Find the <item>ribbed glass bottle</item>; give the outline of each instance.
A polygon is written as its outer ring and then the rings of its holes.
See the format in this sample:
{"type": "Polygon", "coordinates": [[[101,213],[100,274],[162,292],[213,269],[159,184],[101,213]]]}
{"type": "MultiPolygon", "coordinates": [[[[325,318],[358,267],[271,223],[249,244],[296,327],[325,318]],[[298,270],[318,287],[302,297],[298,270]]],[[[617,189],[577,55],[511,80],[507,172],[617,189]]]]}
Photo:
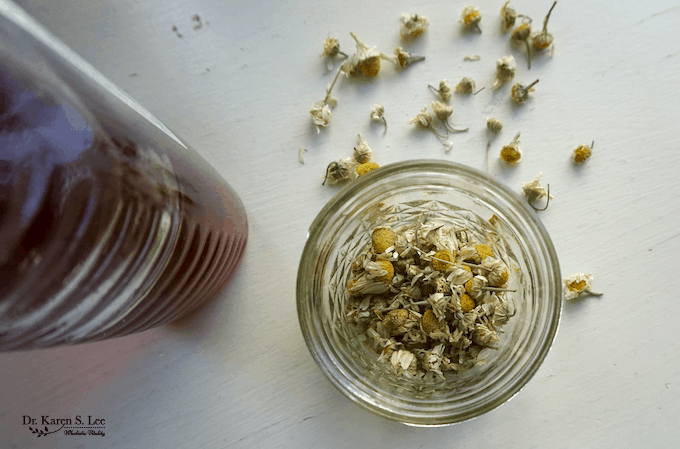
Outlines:
{"type": "Polygon", "coordinates": [[[243,257],[248,231],[246,212],[238,196],[209,164],[146,111],[14,5],[0,0],[0,91],[3,100],[0,109],[0,352],[101,340],[142,331],[177,319],[215,297],[225,286],[243,257]]]}

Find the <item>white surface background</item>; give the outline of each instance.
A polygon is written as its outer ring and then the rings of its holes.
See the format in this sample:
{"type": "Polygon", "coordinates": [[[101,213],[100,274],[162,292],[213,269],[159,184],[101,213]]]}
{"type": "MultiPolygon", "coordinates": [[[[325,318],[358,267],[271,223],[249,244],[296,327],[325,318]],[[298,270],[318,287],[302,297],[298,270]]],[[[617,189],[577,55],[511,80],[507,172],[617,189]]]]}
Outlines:
{"type": "MultiPolygon", "coordinates": [[[[499,29],[500,0],[478,0],[484,34],[462,33],[457,21],[465,3],[445,1],[324,1],[314,2],[183,0],[21,0],[19,4],[203,154],[239,192],[249,212],[251,234],[243,263],[227,289],[207,308],[187,322],[112,341],[81,346],[0,355],[0,448],[159,448],[522,447],[672,447],[680,437],[680,363],[678,358],[680,213],[679,143],[680,6],[671,1],[559,1],[548,28],[555,36],[555,55],[538,57],[528,72],[522,47],[513,46],[499,29]],[[539,216],[553,237],[564,276],[578,271],[592,272],[604,296],[566,304],[554,345],[535,377],[507,404],[473,421],[438,429],[417,429],[376,417],[353,404],[333,387],[312,360],[299,329],[295,303],[296,271],[309,223],[338,189],[320,184],[328,162],[350,155],[358,131],[364,134],[381,164],[415,158],[441,158],[484,168],[485,116],[501,117],[506,126],[494,141],[490,172],[516,190],[541,170],[556,200],[539,216]],[[399,73],[387,64],[377,79],[342,79],[333,94],[339,99],[331,126],[317,135],[307,112],[331,80],[320,57],[322,40],[336,32],[344,52],[354,51],[349,30],[386,53],[401,43],[398,32],[401,12],[420,13],[430,18],[430,29],[419,40],[405,45],[413,53],[427,55],[426,61],[399,73]],[[434,98],[427,86],[446,78],[453,85],[465,75],[488,88],[473,98],[454,96],[454,123],[471,127],[468,133],[452,136],[454,148],[447,154],[436,136],[414,129],[406,123],[434,98]],[[22,423],[22,415],[59,417],[90,416],[106,419],[106,437],[49,436],[37,439],[22,423]],[[490,87],[497,57],[513,53],[518,61],[517,82],[540,81],[531,99],[520,109],[509,103],[509,84],[492,94],[490,87]],[[520,130],[524,160],[513,169],[499,165],[496,152],[520,130]],[[577,169],[568,160],[576,144],[595,142],[594,157],[577,169]],[[370,106],[378,102],[384,104],[389,127],[387,134],[369,118],[370,106]],[[304,166],[297,160],[300,146],[309,149],[304,166]],[[466,54],[480,54],[480,62],[463,62],[466,54]],[[203,28],[193,30],[195,13],[201,17],[203,28]]],[[[511,3],[540,26],[551,1],[518,0],[511,3]]]]}

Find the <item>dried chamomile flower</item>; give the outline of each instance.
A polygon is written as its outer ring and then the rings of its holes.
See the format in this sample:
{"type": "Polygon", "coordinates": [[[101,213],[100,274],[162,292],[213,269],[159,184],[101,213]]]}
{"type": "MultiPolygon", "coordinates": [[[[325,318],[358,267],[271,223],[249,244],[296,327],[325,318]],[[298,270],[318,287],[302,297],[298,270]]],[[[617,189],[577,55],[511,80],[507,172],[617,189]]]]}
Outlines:
{"type": "Polygon", "coordinates": [[[442,100],[442,101],[447,102],[451,100],[453,92],[448,84],[446,78],[439,83],[439,90],[429,84],[428,87],[438,94],[442,100]]]}
{"type": "Polygon", "coordinates": [[[330,124],[331,120],[331,104],[335,104],[335,102],[328,104],[330,103],[320,102],[315,102],[310,112],[312,119],[313,123],[315,124],[318,132],[320,132],[320,127],[326,127],[330,124]]]}
{"type": "Polygon", "coordinates": [[[446,135],[440,134],[434,126],[433,123],[431,114],[427,110],[426,106],[418,115],[409,122],[409,124],[415,124],[425,129],[428,129],[435,133],[438,137],[442,138],[446,138],[446,135]]]}
{"type": "Polygon", "coordinates": [[[521,24],[512,31],[511,38],[519,42],[524,42],[527,51],[527,55],[528,69],[532,68],[531,67],[531,59],[530,46],[529,42],[531,35],[531,19],[525,16],[521,24]]]}
{"type": "Polygon", "coordinates": [[[465,5],[465,6],[462,12],[460,21],[464,26],[469,27],[475,27],[481,34],[481,28],[479,27],[479,23],[482,18],[481,12],[474,6],[469,5],[465,5]]]}
{"type": "Polygon", "coordinates": [[[509,6],[510,0],[509,0],[501,7],[500,14],[504,30],[507,32],[515,23],[517,17],[517,13],[513,7],[509,6]]]}
{"type": "Polygon", "coordinates": [[[402,329],[409,319],[409,315],[408,310],[404,309],[395,309],[386,314],[383,319],[382,322],[385,328],[389,333],[391,335],[396,335],[400,333],[405,333],[406,329],[402,329]]]}
{"type": "Polygon", "coordinates": [[[400,349],[393,353],[390,362],[396,374],[400,376],[402,375],[405,377],[410,378],[416,375],[417,371],[417,360],[415,355],[409,351],[400,349]]]}
{"type": "Polygon", "coordinates": [[[439,320],[435,315],[431,308],[425,311],[422,317],[422,326],[424,331],[428,334],[439,331],[441,327],[441,324],[439,320]]]}
{"type": "Polygon", "coordinates": [[[323,47],[324,49],[320,56],[321,57],[327,57],[327,69],[330,71],[333,65],[333,60],[337,58],[338,56],[344,59],[348,57],[348,55],[340,50],[340,45],[337,37],[333,36],[329,36],[323,43],[323,47]]]}
{"type": "Polygon", "coordinates": [[[366,162],[356,167],[356,172],[358,176],[361,176],[369,172],[379,168],[378,164],[374,162],[366,162]]]}
{"type": "Polygon", "coordinates": [[[382,121],[384,124],[384,130],[383,134],[385,134],[387,130],[387,124],[386,120],[384,116],[384,108],[381,104],[377,104],[372,108],[371,113],[371,119],[375,120],[376,121],[382,121]]]}
{"type": "Polygon", "coordinates": [[[577,273],[569,276],[563,280],[565,299],[570,300],[577,298],[582,295],[601,296],[604,294],[593,290],[593,283],[594,279],[592,274],[577,273]]]}
{"type": "Polygon", "coordinates": [[[538,79],[533,82],[527,86],[520,83],[517,83],[512,86],[511,93],[511,97],[513,101],[518,104],[523,104],[528,97],[529,93],[534,91],[533,86],[539,82],[538,79]]]}
{"type": "Polygon", "coordinates": [[[372,157],[372,151],[368,145],[366,140],[359,132],[358,137],[359,145],[354,147],[353,158],[360,164],[366,163],[370,161],[372,157]]]}
{"type": "Polygon", "coordinates": [[[492,347],[493,344],[497,343],[500,339],[497,333],[493,330],[481,323],[477,323],[472,333],[472,339],[474,343],[480,346],[487,347],[492,347]]]}
{"type": "Polygon", "coordinates": [[[573,150],[572,156],[572,162],[578,165],[585,163],[591,156],[592,154],[592,149],[594,146],[594,140],[590,147],[587,145],[580,145],[573,150]]]}
{"type": "Polygon", "coordinates": [[[483,87],[476,92],[476,87],[475,82],[472,78],[464,77],[455,87],[455,91],[465,95],[473,94],[475,95],[485,88],[483,87]]]}
{"type": "Polygon", "coordinates": [[[367,264],[366,270],[369,274],[369,276],[376,276],[372,278],[377,282],[381,282],[388,283],[393,279],[394,275],[394,268],[393,264],[389,261],[385,260],[378,260],[375,262],[371,262],[367,264]],[[381,270],[380,272],[372,271],[370,267],[373,266],[370,264],[377,264],[377,269],[381,270]]]}
{"type": "Polygon", "coordinates": [[[340,47],[339,40],[333,36],[329,36],[323,43],[323,47],[324,49],[320,56],[323,57],[336,57],[338,54],[346,58],[348,55],[341,51],[340,52],[340,47]]]}
{"type": "Polygon", "coordinates": [[[471,280],[466,283],[465,286],[466,291],[470,296],[473,299],[477,301],[482,300],[486,293],[485,289],[488,285],[488,281],[486,277],[482,276],[474,276],[471,280]]]}
{"type": "Polygon", "coordinates": [[[547,31],[547,26],[550,15],[553,9],[556,5],[557,1],[554,2],[546,16],[544,20],[543,27],[542,31],[534,33],[531,38],[533,43],[536,48],[541,50],[545,49],[549,47],[553,44],[554,38],[552,34],[547,31]]]}
{"type": "Polygon", "coordinates": [[[448,275],[446,281],[454,285],[463,285],[473,277],[470,267],[464,266],[454,266],[448,275]]]}
{"type": "Polygon", "coordinates": [[[351,36],[356,40],[356,52],[342,67],[343,72],[354,76],[358,70],[365,75],[371,77],[377,76],[380,70],[381,62],[380,63],[381,56],[379,52],[374,48],[369,47],[362,41],[358,37],[355,32],[350,32],[351,36]]]}
{"type": "Polygon", "coordinates": [[[545,210],[548,206],[550,199],[554,198],[549,194],[549,184],[547,189],[541,186],[540,181],[543,172],[539,172],[533,180],[522,184],[522,192],[529,202],[531,207],[538,211],[545,210]],[[533,206],[531,202],[544,197],[547,197],[548,199],[544,208],[539,209],[533,206]]]}
{"type": "Polygon", "coordinates": [[[519,139],[520,135],[519,131],[510,144],[507,145],[502,148],[500,154],[501,159],[509,164],[514,164],[520,161],[522,157],[522,152],[519,146],[519,139]]]}
{"type": "Polygon", "coordinates": [[[475,301],[466,293],[461,296],[460,301],[461,308],[463,312],[467,313],[474,309],[476,305],[475,301]]]}
{"type": "Polygon", "coordinates": [[[497,134],[502,129],[503,125],[502,121],[500,119],[491,117],[487,117],[487,128],[491,134],[487,142],[486,153],[486,171],[488,172],[489,153],[490,145],[492,140],[497,134]]]}
{"type": "Polygon", "coordinates": [[[496,259],[492,257],[486,257],[482,262],[482,267],[489,269],[485,277],[487,278],[488,282],[491,287],[501,287],[507,282],[509,278],[509,274],[506,266],[504,262],[499,259],[496,259]]]}
{"type": "Polygon", "coordinates": [[[352,173],[355,169],[356,163],[347,159],[343,159],[341,160],[332,162],[327,166],[326,175],[323,183],[322,184],[323,186],[327,182],[332,185],[333,184],[350,179],[352,173]]]}
{"type": "Polygon", "coordinates": [[[492,86],[494,90],[501,86],[504,83],[514,78],[517,65],[515,60],[512,55],[499,58],[496,64],[496,75],[492,86]]]}
{"type": "Polygon", "coordinates": [[[404,39],[417,37],[424,33],[429,26],[429,19],[424,16],[417,14],[413,15],[402,13],[401,18],[400,34],[404,39]]]}
{"type": "Polygon", "coordinates": [[[435,114],[444,124],[447,129],[456,132],[463,132],[468,130],[470,128],[464,128],[464,129],[452,127],[448,122],[448,118],[452,115],[453,108],[439,101],[432,101],[431,104],[432,109],[435,114]]]}
{"type": "Polygon", "coordinates": [[[511,317],[515,315],[515,311],[514,304],[510,301],[499,301],[495,308],[493,315],[493,325],[497,327],[506,324],[511,317]]]}
{"type": "Polygon", "coordinates": [[[488,130],[494,135],[496,135],[503,127],[503,123],[500,119],[492,117],[487,117],[486,121],[488,130]]]}
{"type": "Polygon", "coordinates": [[[408,52],[399,46],[394,49],[395,59],[395,63],[402,69],[407,67],[413,63],[422,61],[426,58],[423,56],[413,55],[408,52]]]}
{"type": "Polygon", "coordinates": [[[427,371],[433,372],[439,375],[441,379],[445,379],[441,371],[441,366],[444,361],[443,352],[444,354],[444,344],[439,344],[424,353],[422,363],[423,368],[427,371]]]}
{"type": "Polygon", "coordinates": [[[372,243],[374,251],[378,254],[382,253],[386,250],[394,245],[397,239],[397,234],[391,228],[386,226],[382,226],[374,229],[372,233],[372,243]]]}
{"type": "Polygon", "coordinates": [[[448,251],[443,250],[435,253],[432,259],[431,265],[433,269],[437,271],[444,272],[449,268],[454,266],[455,256],[448,251]]]}
{"type": "Polygon", "coordinates": [[[476,261],[480,262],[484,260],[485,258],[490,257],[494,257],[495,255],[494,251],[493,250],[489,245],[483,244],[475,244],[474,247],[479,257],[476,261]]]}
{"type": "Polygon", "coordinates": [[[337,104],[337,100],[331,97],[331,92],[338,79],[339,75],[342,71],[340,68],[336,74],[332,82],[326,90],[326,95],[323,100],[315,103],[310,111],[313,123],[316,125],[317,133],[319,133],[321,127],[327,127],[331,121],[331,110],[337,104]]]}

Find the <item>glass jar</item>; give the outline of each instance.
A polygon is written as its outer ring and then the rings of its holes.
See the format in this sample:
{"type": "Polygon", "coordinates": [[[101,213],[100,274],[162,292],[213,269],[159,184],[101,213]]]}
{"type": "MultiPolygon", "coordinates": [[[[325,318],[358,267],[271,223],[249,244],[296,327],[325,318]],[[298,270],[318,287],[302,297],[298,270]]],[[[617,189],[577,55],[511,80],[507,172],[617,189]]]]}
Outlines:
{"type": "Polygon", "coordinates": [[[561,277],[557,256],[547,232],[525,200],[486,174],[470,167],[445,161],[417,160],[388,165],[360,177],[341,190],[322,210],[311,225],[299,267],[297,282],[297,308],[303,335],[313,357],[324,373],[339,390],[357,404],[381,416],[413,425],[429,426],[450,424],[473,418],[497,407],[517,393],[535,373],[549,350],[558,327],[561,310],[561,277]],[[361,252],[371,244],[371,232],[375,227],[388,224],[393,228],[402,224],[412,225],[425,216],[435,216],[442,222],[462,214],[469,214],[471,227],[478,227],[482,231],[492,217],[494,230],[500,237],[498,242],[516,265],[512,281],[515,316],[505,325],[497,351],[490,350],[485,363],[463,372],[447,374],[446,379],[427,383],[395,376],[390,365],[377,360],[378,355],[361,343],[355,327],[347,321],[345,305],[349,295],[347,288],[352,272],[352,263],[361,252]]]}
{"type": "Polygon", "coordinates": [[[9,351],[94,341],[135,333],[173,321],[206,303],[222,290],[241,260],[247,240],[248,226],[245,210],[238,196],[210,165],[131,98],[115,86],[12,3],[0,0],[0,209],[0,350],[9,351]]]}

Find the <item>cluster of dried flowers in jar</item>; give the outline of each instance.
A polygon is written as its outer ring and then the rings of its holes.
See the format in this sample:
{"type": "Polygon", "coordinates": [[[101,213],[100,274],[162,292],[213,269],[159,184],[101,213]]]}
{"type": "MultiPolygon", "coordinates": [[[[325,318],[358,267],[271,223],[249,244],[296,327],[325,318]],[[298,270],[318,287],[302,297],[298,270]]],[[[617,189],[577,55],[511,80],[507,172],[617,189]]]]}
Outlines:
{"type": "Polygon", "coordinates": [[[364,137],[359,132],[358,137],[359,144],[354,149],[352,156],[338,161],[331,162],[327,167],[323,185],[327,182],[331,185],[340,182],[356,178],[378,168],[378,164],[372,160],[372,151],[364,137]]]}
{"type": "Polygon", "coordinates": [[[459,372],[484,363],[479,353],[486,348],[497,349],[502,328],[515,313],[514,301],[507,294],[511,271],[501,257],[494,252],[495,242],[478,242],[470,231],[443,222],[430,221],[413,225],[403,225],[395,228],[380,226],[373,229],[371,237],[372,243],[353,261],[351,278],[348,284],[349,299],[346,305],[346,317],[355,326],[365,344],[379,355],[378,359],[390,365],[397,375],[409,378],[444,378],[444,371],[459,372]]]}

